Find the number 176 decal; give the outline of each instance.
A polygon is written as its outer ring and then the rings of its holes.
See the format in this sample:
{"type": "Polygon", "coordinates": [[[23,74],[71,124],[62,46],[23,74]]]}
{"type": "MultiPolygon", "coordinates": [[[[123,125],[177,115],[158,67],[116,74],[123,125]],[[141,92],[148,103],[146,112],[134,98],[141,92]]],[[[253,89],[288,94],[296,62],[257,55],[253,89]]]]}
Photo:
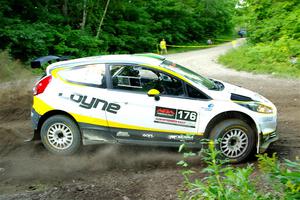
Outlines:
{"type": "Polygon", "coordinates": [[[176,120],[177,119],[191,121],[196,121],[197,119],[197,113],[192,111],[182,110],[177,110],[176,120]]]}
{"type": "Polygon", "coordinates": [[[178,109],[169,108],[161,107],[156,107],[155,113],[155,117],[156,117],[154,122],[159,123],[171,124],[173,125],[189,127],[195,127],[195,123],[197,120],[197,112],[193,111],[184,110],[178,109]]]}

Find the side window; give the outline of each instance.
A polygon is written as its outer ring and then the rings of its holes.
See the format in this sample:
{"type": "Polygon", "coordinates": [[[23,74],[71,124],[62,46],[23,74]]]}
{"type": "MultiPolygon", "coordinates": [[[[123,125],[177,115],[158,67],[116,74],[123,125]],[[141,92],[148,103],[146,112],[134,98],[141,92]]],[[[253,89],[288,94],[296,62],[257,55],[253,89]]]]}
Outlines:
{"type": "Polygon", "coordinates": [[[145,92],[145,93],[151,89],[155,89],[159,90],[161,94],[172,95],[179,96],[184,94],[183,86],[181,81],[166,74],[150,69],[139,66],[128,66],[116,65],[111,67],[111,71],[112,81],[113,88],[120,89],[145,92]]]}
{"type": "Polygon", "coordinates": [[[160,90],[162,94],[177,96],[184,96],[184,91],[182,81],[178,79],[163,73],[159,73],[159,92],[160,90]]]}
{"type": "Polygon", "coordinates": [[[104,88],[106,87],[105,68],[105,64],[93,64],[89,65],[85,65],[72,68],[68,70],[63,70],[58,73],[64,80],[71,82],[80,84],[87,85],[104,88]]]}
{"type": "Polygon", "coordinates": [[[186,83],[187,88],[188,96],[192,98],[203,99],[208,99],[208,97],[203,93],[194,87],[187,84],[186,83]]]}
{"type": "Polygon", "coordinates": [[[137,91],[144,91],[146,92],[156,86],[158,80],[158,76],[155,72],[145,68],[138,66],[128,66],[116,65],[111,67],[111,71],[112,81],[113,88],[137,91]]]}

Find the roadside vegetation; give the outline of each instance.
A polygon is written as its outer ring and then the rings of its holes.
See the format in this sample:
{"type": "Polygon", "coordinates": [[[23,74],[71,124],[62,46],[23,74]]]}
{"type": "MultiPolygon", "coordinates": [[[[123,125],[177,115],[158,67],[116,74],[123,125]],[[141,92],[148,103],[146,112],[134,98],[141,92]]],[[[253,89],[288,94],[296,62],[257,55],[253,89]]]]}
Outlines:
{"type": "Polygon", "coordinates": [[[242,3],[237,10],[237,15],[235,18],[235,23],[247,30],[247,42],[244,46],[231,50],[227,54],[220,57],[219,61],[229,67],[236,68],[234,69],[248,71],[256,73],[264,73],[282,76],[295,77],[300,78],[300,17],[300,2],[297,0],[285,0],[281,1],[271,0],[265,0],[261,1],[253,0],[247,0],[242,3]]]}
{"type": "Polygon", "coordinates": [[[226,54],[219,57],[219,60],[222,64],[240,71],[247,71],[255,73],[259,73],[270,74],[277,76],[293,77],[300,78],[300,62],[299,58],[300,48],[300,41],[287,40],[283,39],[276,42],[263,43],[255,44],[247,44],[236,49],[233,49],[226,54]]]}
{"type": "MultiPolygon", "coordinates": [[[[193,177],[194,173],[200,174],[199,171],[190,170],[187,162],[183,160],[177,164],[183,167],[182,173],[184,177],[184,188],[179,193],[179,199],[200,200],[241,200],[239,199],[248,200],[256,199],[265,200],[285,200],[300,199],[300,160],[293,161],[287,160],[280,162],[274,153],[272,157],[268,157],[266,154],[258,156],[258,165],[249,164],[245,167],[227,165],[226,160],[220,160],[220,152],[216,151],[213,142],[209,142],[208,149],[202,151],[202,160],[208,165],[200,171],[200,173],[204,174],[204,178],[201,179],[193,177]]],[[[196,154],[193,153],[184,153],[184,157],[187,158],[196,154]]]]}

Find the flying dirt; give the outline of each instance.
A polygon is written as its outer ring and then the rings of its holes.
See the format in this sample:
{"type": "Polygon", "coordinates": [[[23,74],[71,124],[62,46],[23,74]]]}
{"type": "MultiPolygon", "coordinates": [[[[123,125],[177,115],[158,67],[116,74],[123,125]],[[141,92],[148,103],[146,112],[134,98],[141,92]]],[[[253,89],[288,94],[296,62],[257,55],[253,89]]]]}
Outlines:
{"type": "MultiPolygon", "coordinates": [[[[30,119],[30,112],[32,101],[32,88],[36,78],[29,77],[22,80],[0,84],[0,199],[176,199],[178,190],[182,187],[183,178],[180,172],[181,168],[175,164],[183,158],[176,149],[130,146],[108,145],[85,146],[80,153],[74,156],[63,157],[52,155],[38,142],[28,142],[33,132],[30,119]]],[[[216,79],[220,79],[255,91],[267,97],[277,106],[279,119],[278,124],[278,131],[280,135],[280,140],[274,143],[270,148],[269,152],[277,152],[280,158],[286,158],[293,159],[300,154],[300,80],[278,78],[268,75],[257,75],[228,69],[217,63],[217,57],[233,47],[228,43],[221,46],[213,48],[169,55],[167,57],[202,74],[216,79]]],[[[199,158],[191,158],[191,164],[192,168],[200,168],[204,165],[199,158]]]]}

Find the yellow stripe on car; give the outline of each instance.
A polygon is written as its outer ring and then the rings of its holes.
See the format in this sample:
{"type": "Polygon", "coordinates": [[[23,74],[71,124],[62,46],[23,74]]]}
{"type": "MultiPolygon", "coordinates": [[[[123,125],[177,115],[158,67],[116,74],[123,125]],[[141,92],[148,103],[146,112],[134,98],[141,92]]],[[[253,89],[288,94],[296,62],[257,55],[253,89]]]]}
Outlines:
{"type": "Polygon", "coordinates": [[[183,76],[171,70],[164,68],[165,67],[155,66],[143,64],[142,66],[144,66],[158,70],[168,73],[186,82],[190,84],[192,84],[190,81],[183,76]]]}
{"type": "Polygon", "coordinates": [[[59,67],[61,68],[57,68],[51,71],[51,75],[55,78],[63,79],[59,76],[58,77],[58,72],[64,69],[63,67],[59,67]]]}
{"type": "Polygon", "coordinates": [[[94,118],[92,117],[81,115],[73,113],[70,113],[74,118],[77,122],[79,122],[91,124],[102,126],[103,126],[107,127],[108,125],[107,120],[105,119],[94,118]]]}
{"type": "Polygon", "coordinates": [[[65,69],[64,67],[59,67],[61,68],[57,68],[51,71],[51,75],[55,78],[56,78],[67,84],[79,87],[84,87],[84,85],[80,84],[73,83],[67,80],[66,80],[59,75],[59,72],[65,69]]]}
{"type": "Polygon", "coordinates": [[[43,115],[49,111],[54,110],[54,108],[45,103],[45,102],[38,97],[36,96],[34,96],[33,99],[33,107],[36,112],[40,115],[43,115]]]}

